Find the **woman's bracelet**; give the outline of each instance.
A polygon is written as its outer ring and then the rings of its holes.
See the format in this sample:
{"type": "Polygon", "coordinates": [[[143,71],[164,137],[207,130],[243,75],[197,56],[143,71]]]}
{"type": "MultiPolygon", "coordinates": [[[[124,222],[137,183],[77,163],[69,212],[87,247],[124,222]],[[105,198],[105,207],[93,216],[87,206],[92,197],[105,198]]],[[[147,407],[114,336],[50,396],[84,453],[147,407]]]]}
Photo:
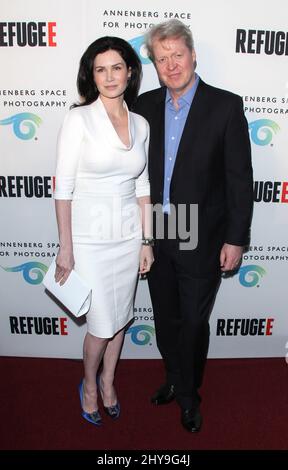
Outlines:
{"type": "Polygon", "coordinates": [[[154,240],[151,236],[151,238],[144,238],[143,236],[142,241],[142,245],[149,246],[154,246],[154,240]]]}

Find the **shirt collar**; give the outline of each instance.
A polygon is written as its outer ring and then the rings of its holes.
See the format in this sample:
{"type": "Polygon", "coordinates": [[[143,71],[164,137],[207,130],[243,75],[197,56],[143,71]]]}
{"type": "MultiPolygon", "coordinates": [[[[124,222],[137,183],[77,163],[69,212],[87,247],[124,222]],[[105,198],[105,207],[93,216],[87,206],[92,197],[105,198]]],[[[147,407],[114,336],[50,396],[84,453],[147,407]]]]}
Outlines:
{"type": "MultiPolygon", "coordinates": [[[[195,72],[195,81],[192,87],[183,95],[178,99],[183,101],[190,106],[193,100],[199,81],[199,77],[195,72]]],[[[172,98],[169,90],[167,87],[166,94],[165,103],[172,102],[172,98]]]]}

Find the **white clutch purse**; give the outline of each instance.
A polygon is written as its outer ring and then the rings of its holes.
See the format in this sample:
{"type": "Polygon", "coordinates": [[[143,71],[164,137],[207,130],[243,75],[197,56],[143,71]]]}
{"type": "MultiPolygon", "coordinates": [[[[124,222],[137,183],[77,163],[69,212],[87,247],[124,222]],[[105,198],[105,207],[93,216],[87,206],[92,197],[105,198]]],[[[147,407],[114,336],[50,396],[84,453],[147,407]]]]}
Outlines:
{"type": "Polygon", "coordinates": [[[90,307],[91,303],[92,290],[86,284],[76,272],[72,270],[67,280],[61,287],[58,281],[56,284],[55,277],[56,263],[54,259],[42,281],[42,282],[49,292],[61,302],[74,316],[79,317],[87,313],[90,307]]]}

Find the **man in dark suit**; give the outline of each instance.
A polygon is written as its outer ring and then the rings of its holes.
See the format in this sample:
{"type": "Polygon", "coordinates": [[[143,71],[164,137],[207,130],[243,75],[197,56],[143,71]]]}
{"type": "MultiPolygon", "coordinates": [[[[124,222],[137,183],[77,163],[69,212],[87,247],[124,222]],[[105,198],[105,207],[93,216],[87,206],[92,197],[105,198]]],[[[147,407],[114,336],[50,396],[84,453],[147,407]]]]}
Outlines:
{"type": "MultiPolygon", "coordinates": [[[[221,271],[232,271],[239,267],[244,246],[248,243],[253,201],[251,156],[248,129],[241,98],[235,94],[206,85],[195,73],[196,58],[191,31],[181,22],[174,19],[153,27],[148,33],[146,44],[148,53],[156,68],[162,87],[143,94],[138,99],[135,111],[145,117],[150,125],[149,166],[152,204],[161,205],[164,215],[164,236],[160,239],[156,236],[154,251],[155,261],[148,278],[155,319],[157,344],[164,361],[166,372],[166,381],[150,400],[156,405],[166,404],[176,398],[181,410],[181,424],[190,432],[200,431],[202,421],[199,390],[202,382],[209,344],[209,317],[220,281],[221,271]],[[198,222],[198,242],[189,250],[179,234],[179,227],[184,225],[192,233],[198,222]],[[178,231],[175,238],[170,236],[169,225],[176,213],[178,231]],[[198,207],[198,221],[191,207],[198,207]]],[[[157,231],[158,212],[153,230],[157,231]]]]}

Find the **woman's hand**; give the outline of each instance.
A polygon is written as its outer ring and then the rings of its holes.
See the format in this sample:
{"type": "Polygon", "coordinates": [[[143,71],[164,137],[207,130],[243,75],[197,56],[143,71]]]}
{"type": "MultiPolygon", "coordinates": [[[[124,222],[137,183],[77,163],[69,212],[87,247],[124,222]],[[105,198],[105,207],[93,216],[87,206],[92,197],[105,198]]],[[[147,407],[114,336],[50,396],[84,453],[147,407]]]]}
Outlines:
{"type": "Polygon", "coordinates": [[[61,281],[60,282],[61,287],[66,281],[73,268],[75,263],[74,260],[73,251],[71,250],[65,250],[60,248],[60,249],[56,258],[56,262],[55,281],[57,282],[61,281]]]}
{"type": "Polygon", "coordinates": [[[144,274],[150,271],[152,264],[154,261],[153,251],[151,246],[147,245],[142,245],[140,255],[140,265],[139,272],[140,274],[144,274]]]}

